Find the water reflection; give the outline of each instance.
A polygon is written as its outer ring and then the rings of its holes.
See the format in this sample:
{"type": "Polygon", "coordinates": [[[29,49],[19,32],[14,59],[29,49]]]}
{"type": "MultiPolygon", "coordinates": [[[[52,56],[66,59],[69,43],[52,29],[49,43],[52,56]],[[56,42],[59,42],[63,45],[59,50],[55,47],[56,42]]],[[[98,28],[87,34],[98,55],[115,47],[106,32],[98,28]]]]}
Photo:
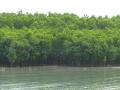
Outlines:
{"type": "Polygon", "coordinates": [[[118,67],[68,67],[50,66],[44,66],[40,67],[26,67],[20,68],[22,67],[11,68],[7,68],[1,67],[0,70],[0,90],[120,90],[120,68],[118,67]]]}

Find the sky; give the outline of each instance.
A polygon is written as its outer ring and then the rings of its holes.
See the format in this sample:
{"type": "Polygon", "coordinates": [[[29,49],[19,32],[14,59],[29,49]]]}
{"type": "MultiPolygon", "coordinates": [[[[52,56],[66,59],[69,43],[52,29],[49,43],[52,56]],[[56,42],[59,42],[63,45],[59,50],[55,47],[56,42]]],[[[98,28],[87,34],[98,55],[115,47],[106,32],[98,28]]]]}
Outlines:
{"type": "Polygon", "coordinates": [[[99,16],[103,16],[107,15],[110,16],[114,16],[118,14],[120,14],[120,0],[0,0],[0,12],[17,12],[21,10],[24,12],[35,13],[35,12],[44,13],[52,12],[55,13],[53,12],[62,13],[72,13],[76,14],[80,16],[86,15],[90,16],[92,15],[99,16]]]}

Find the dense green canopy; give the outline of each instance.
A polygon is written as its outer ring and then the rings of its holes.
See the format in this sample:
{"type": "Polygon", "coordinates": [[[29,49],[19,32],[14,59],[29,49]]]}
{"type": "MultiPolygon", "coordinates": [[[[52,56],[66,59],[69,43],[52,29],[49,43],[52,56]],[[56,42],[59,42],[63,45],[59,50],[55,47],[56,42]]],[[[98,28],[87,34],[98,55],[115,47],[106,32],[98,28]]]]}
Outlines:
{"type": "Polygon", "coordinates": [[[24,14],[21,12],[20,12],[16,14],[14,13],[0,13],[0,28],[4,27],[8,27],[14,29],[12,28],[19,29],[27,28],[34,29],[57,29],[61,30],[66,28],[67,29],[74,30],[78,29],[76,30],[82,30],[86,29],[91,30],[100,29],[104,30],[105,29],[112,29],[114,28],[119,29],[120,27],[120,16],[118,15],[110,18],[106,16],[105,17],[99,16],[100,17],[90,16],[92,17],[86,16],[80,17],[74,14],[70,14],[66,13],[62,14],[55,13],[41,14],[37,13],[33,14],[29,14],[29,13],[24,14]]]}
{"type": "Polygon", "coordinates": [[[49,13],[48,15],[35,13],[36,14],[22,14],[20,11],[18,14],[12,13],[1,13],[0,16],[0,65],[10,65],[14,66],[19,65],[19,66],[38,65],[72,65],[76,66],[93,65],[109,65],[120,64],[120,17],[119,15],[111,18],[105,17],[98,17],[92,16],[90,17],[86,16],[82,17],[78,17],[77,15],[65,13],[66,14],[49,13]]]}

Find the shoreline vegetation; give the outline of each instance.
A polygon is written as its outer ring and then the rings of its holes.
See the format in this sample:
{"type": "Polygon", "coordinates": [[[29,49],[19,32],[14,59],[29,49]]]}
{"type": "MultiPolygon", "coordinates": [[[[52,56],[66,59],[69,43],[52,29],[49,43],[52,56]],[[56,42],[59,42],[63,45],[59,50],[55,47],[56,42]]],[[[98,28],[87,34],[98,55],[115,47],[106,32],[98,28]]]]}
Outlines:
{"type": "Polygon", "coordinates": [[[92,17],[86,16],[80,17],[74,14],[65,13],[63,14],[56,13],[40,14],[39,13],[31,14],[28,13],[24,14],[21,11],[17,13],[0,13],[0,66],[34,66],[53,65],[74,66],[115,66],[120,65],[120,17],[119,15],[111,17],[112,18],[105,16],[106,17],[98,16],[100,17],[90,16],[92,17]]]}

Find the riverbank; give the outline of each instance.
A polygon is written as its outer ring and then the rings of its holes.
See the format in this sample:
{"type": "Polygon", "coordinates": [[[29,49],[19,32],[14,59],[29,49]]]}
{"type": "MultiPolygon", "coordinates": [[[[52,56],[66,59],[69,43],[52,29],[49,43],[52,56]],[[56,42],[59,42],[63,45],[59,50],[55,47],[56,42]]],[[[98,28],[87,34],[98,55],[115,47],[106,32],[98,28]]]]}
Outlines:
{"type": "Polygon", "coordinates": [[[22,65],[24,66],[16,65],[8,65],[4,66],[6,65],[1,65],[0,68],[23,68],[36,67],[82,67],[80,68],[89,67],[120,67],[120,65],[118,64],[115,64],[111,65],[78,65],[80,66],[74,65],[26,65],[28,66],[22,65]]]}

